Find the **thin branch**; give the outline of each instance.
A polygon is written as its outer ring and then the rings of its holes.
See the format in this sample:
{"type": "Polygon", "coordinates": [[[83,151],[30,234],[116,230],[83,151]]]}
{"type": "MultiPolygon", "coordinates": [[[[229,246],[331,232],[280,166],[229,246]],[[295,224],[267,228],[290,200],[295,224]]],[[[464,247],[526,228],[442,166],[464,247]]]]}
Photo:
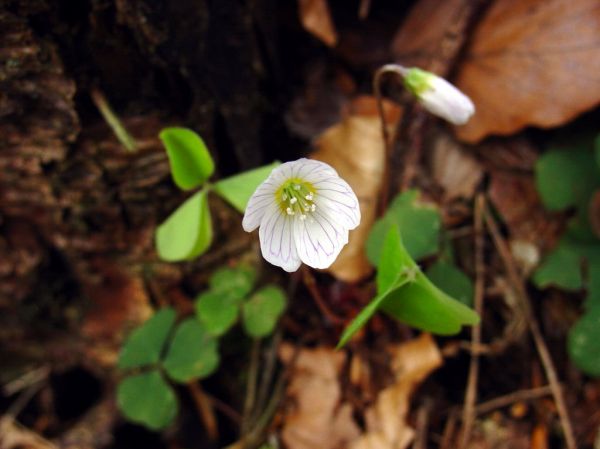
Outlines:
{"type": "Polygon", "coordinates": [[[568,449],[576,449],[577,447],[572,427],[567,410],[566,404],[554,365],[548,348],[544,340],[537,320],[532,311],[531,302],[527,293],[524,282],[516,267],[513,257],[506,243],[500,233],[498,226],[489,210],[485,208],[485,222],[489,230],[507,272],[508,276],[516,291],[523,314],[526,320],[551,388],[559,417],[564,433],[565,441],[568,449]]]}
{"type": "Polygon", "coordinates": [[[257,338],[253,340],[251,352],[250,362],[246,387],[246,393],[242,418],[241,433],[243,439],[249,429],[253,424],[251,421],[252,412],[255,406],[258,374],[258,368],[260,361],[260,352],[261,340],[257,338]]]}
{"type": "Polygon", "coordinates": [[[208,436],[210,440],[215,441],[217,440],[219,435],[217,423],[212,402],[208,396],[204,392],[199,382],[189,382],[187,385],[195,404],[201,419],[207,431],[208,436]]]}
{"type": "MultiPolygon", "coordinates": [[[[477,400],[477,388],[479,372],[479,354],[478,349],[481,345],[481,324],[477,324],[471,328],[471,344],[472,348],[467,386],[464,403],[462,428],[459,446],[461,449],[466,447],[469,441],[471,430],[475,417],[475,404],[477,400]]],[[[475,263],[476,279],[474,297],[474,307],[479,316],[483,318],[483,303],[485,283],[483,226],[484,198],[482,194],[477,194],[475,201],[474,219],[475,241],[475,263]]]]}
{"type": "Polygon", "coordinates": [[[478,404],[475,409],[477,415],[483,415],[500,408],[508,406],[519,401],[528,401],[540,398],[548,395],[552,393],[552,388],[548,385],[530,389],[518,390],[503,396],[478,404]]]}
{"type": "Polygon", "coordinates": [[[336,324],[342,324],[346,321],[341,317],[335,314],[328,306],[324,300],[320,292],[317,287],[315,278],[309,268],[303,266],[302,271],[302,278],[304,283],[320,311],[331,323],[336,324]]]}

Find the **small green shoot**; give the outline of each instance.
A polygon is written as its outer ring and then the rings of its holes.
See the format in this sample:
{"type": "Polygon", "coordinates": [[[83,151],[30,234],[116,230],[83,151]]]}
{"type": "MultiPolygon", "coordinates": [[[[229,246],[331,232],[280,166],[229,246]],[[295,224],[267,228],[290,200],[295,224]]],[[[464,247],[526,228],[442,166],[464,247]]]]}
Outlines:
{"type": "Polygon", "coordinates": [[[443,335],[448,335],[458,333],[463,325],[474,325],[479,323],[479,316],[470,308],[449,296],[434,286],[421,271],[404,246],[397,226],[392,226],[389,230],[383,243],[378,269],[377,280],[378,294],[368,306],[364,308],[343,333],[337,347],[343,346],[368,320],[376,311],[380,309],[397,319],[416,328],[443,335]]]}

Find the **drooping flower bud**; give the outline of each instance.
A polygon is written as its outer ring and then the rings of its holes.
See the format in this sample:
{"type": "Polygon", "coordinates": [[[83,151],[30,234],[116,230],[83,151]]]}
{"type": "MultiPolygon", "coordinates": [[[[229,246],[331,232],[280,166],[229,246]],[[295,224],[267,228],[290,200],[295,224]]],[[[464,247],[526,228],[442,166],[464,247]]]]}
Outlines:
{"type": "Polygon", "coordinates": [[[475,108],[471,100],[457,88],[444,79],[430,72],[425,71],[418,68],[402,68],[401,72],[403,76],[404,84],[407,89],[416,96],[419,102],[430,112],[456,125],[464,125],[474,113],[475,108]]]}

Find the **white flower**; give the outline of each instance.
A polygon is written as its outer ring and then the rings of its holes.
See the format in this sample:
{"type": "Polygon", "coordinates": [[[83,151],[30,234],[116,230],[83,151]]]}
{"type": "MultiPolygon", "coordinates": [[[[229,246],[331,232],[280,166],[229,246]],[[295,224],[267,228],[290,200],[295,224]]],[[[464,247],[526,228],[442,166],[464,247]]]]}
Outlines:
{"type": "Polygon", "coordinates": [[[357,198],[349,185],[339,177],[336,171],[329,165],[319,161],[306,159],[300,159],[296,161],[284,163],[274,169],[267,179],[260,185],[249,200],[242,223],[244,230],[250,233],[258,227],[262,255],[269,262],[280,267],[289,272],[297,271],[302,262],[314,268],[327,268],[333,263],[348,240],[349,230],[356,228],[360,221],[360,210],[357,198]]]}
{"type": "Polygon", "coordinates": [[[402,67],[400,70],[404,78],[404,84],[417,98],[422,105],[430,112],[456,125],[464,125],[474,113],[475,108],[471,100],[457,88],[444,79],[432,73],[416,68],[411,68],[407,69],[402,67]]]}

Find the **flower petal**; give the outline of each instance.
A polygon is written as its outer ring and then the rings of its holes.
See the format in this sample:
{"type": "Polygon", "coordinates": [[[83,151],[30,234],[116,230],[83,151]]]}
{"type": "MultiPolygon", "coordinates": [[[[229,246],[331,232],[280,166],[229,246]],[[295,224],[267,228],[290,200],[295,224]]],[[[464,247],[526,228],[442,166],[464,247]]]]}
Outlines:
{"type": "Polygon", "coordinates": [[[288,272],[293,272],[297,270],[302,263],[298,256],[293,236],[293,217],[283,214],[278,205],[274,204],[267,208],[260,224],[259,235],[262,255],[268,262],[274,265],[279,266],[288,272]]]}
{"type": "Polygon", "coordinates": [[[348,241],[348,230],[338,225],[334,222],[325,214],[317,210],[306,220],[294,220],[293,236],[298,254],[302,262],[314,268],[324,269],[329,267],[335,260],[343,247],[348,241]]]}
{"type": "Polygon", "coordinates": [[[348,229],[353,229],[357,227],[361,219],[360,205],[356,196],[349,185],[345,181],[340,178],[335,178],[314,183],[316,189],[315,200],[318,209],[326,211],[339,223],[348,229]]]}
{"type": "Polygon", "coordinates": [[[247,232],[251,232],[259,226],[268,207],[276,203],[276,195],[277,185],[271,179],[271,175],[269,178],[261,184],[253,194],[248,202],[242,223],[243,229],[247,232]]]}

